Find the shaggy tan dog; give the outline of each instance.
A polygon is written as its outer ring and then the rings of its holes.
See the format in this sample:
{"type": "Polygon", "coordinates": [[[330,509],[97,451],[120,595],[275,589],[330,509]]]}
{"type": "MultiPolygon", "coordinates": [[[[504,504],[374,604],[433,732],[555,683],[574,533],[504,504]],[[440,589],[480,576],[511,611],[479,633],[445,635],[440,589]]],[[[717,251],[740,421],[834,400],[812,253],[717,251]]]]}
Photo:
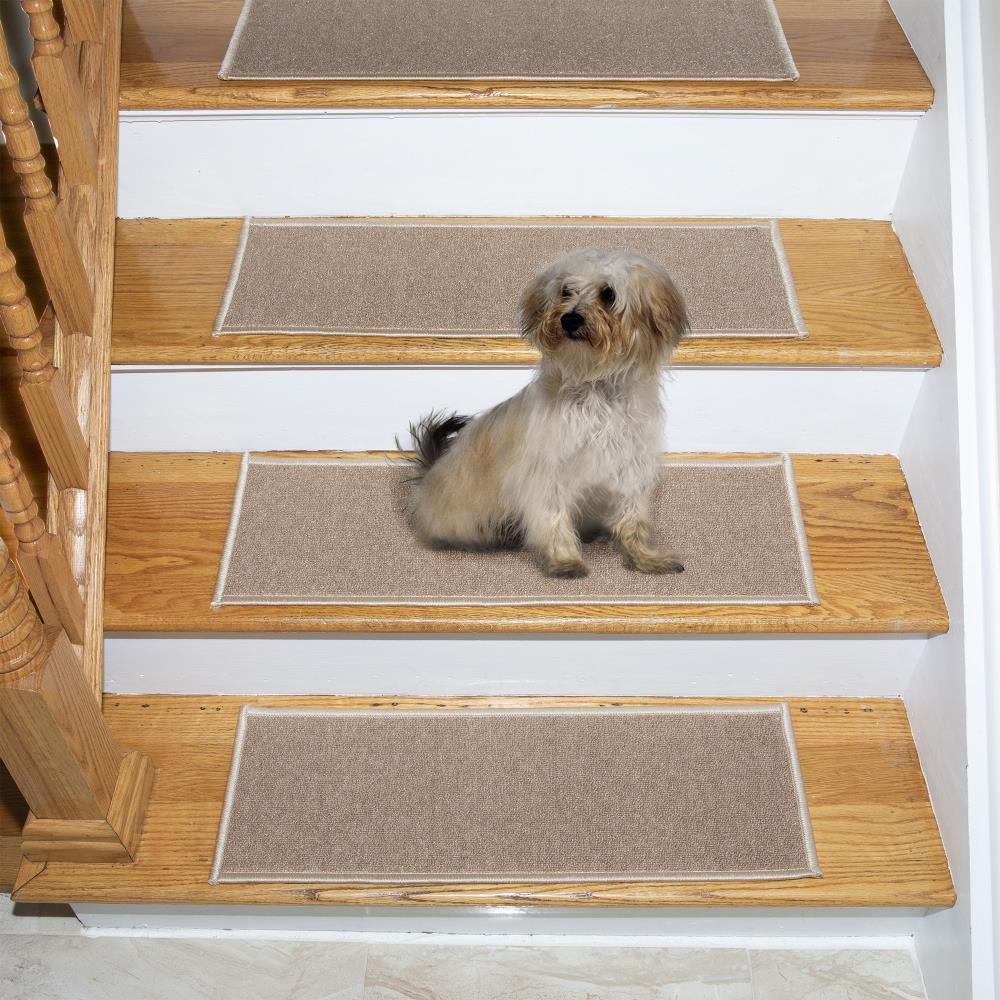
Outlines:
{"type": "Polygon", "coordinates": [[[607,533],[620,545],[626,564],[644,573],[682,572],[679,556],[655,547],[648,512],[649,497],[656,481],[664,418],[660,387],[662,369],[689,325],[684,303],[666,271],[659,264],[635,254],[588,249],[566,255],[534,279],[525,292],[521,304],[523,334],[542,356],[534,379],[520,393],[474,418],[432,413],[410,428],[416,454],[410,516],[417,535],[428,545],[474,549],[524,544],[534,553],[543,572],[557,576],[580,576],[587,573],[581,540],[607,533]]]}

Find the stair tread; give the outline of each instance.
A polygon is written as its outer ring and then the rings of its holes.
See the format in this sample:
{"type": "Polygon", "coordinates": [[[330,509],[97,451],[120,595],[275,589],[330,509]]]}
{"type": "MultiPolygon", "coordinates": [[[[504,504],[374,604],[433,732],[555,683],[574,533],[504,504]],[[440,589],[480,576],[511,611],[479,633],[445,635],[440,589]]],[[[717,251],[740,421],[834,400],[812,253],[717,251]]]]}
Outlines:
{"type": "Polygon", "coordinates": [[[456,107],[499,108],[508,107],[777,108],[927,110],[933,99],[933,89],[886,0],[776,0],[779,16],[800,75],[799,80],[778,82],[742,81],[525,82],[509,81],[220,81],[217,74],[242,6],[242,0],[127,0],[124,15],[120,105],[124,109],[185,109],[357,107],[456,107]]]}
{"type": "Polygon", "coordinates": [[[447,606],[210,606],[228,523],[241,455],[220,453],[112,453],[110,476],[104,625],[109,632],[495,632],[720,633],[854,633],[933,634],[948,630],[948,616],[898,459],[891,456],[793,456],[792,460],[820,603],[816,605],[551,605],[475,607],[447,606]]]}
{"type": "MultiPolygon", "coordinates": [[[[478,885],[448,884],[407,885],[207,884],[240,706],[247,703],[277,707],[344,708],[370,707],[439,709],[463,705],[592,707],[610,704],[607,700],[571,698],[461,699],[282,697],[106,696],[104,711],[112,733],[122,746],[148,752],[158,770],[137,863],[133,866],[51,864],[25,882],[37,868],[23,867],[18,900],[118,903],[209,904],[465,904],[474,905],[801,906],[942,907],[954,903],[953,885],[901,700],[791,699],[789,705],[823,878],[780,881],[478,885]]],[[[716,701],[636,698],[614,700],[613,704],[720,704],[716,701]]]]}
{"type": "MultiPolygon", "coordinates": [[[[524,364],[533,362],[536,354],[520,339],[365,335],[304,336],[212,335],[212,329],[229,277],[243,222],[237,219],[119,220],[117,234],[112,359],[115,364],[524,364]]],[[[853,220],[781,220],[780,230],[808,333],[807,338],[692,338],[680,347],[674,359],[678,366],[713,364],[731,365],[933,367],[940,363],[942,348],[891,223],[853,220]]]]}

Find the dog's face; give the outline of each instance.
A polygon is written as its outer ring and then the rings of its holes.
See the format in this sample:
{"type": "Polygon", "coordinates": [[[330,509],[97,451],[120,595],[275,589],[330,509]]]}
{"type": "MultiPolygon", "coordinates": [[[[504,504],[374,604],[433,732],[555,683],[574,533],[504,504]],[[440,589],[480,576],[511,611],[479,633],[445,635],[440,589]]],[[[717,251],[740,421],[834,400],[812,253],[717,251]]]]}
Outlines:
{"type": "Polygon", "coordinates": [[[689,327],[684,301],[665,270],[656,262],[633,253],[589,249],[568,253],[536,277],[527,288],[521,302],[522,330],[529,342],[567,374],[584,379],[594,379],[633,369],[652,372],[668,361],[672,351],[689,327]]]}

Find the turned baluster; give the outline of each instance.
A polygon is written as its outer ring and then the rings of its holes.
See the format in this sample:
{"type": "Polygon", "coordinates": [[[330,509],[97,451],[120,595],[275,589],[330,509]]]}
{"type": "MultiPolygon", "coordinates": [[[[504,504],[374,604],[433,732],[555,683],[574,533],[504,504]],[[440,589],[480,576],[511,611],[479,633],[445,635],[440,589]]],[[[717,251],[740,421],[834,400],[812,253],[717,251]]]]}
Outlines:
{"type": "Polygon", "coordinates": [[[64,549],[59,539],[47,531],[19,461],[13,453],[8,435],[0,427],[0,505],[11,521],[18,544],[17,562],[28,582],[31,594],[46,625],[61,625],[74,643],[83,643],[85,623],[85,606],[74,578],[64,549]]]}
{"type": "Polygon", "coordinates": [[[45,640],[44,630],[24,585],[8,553],[0,578],[0,676],[36,666],[42,657],[45,640]]]}
{"type": "Polygon", "coordinates": [[[90,119],[87,113],[82,89],[71,49],[66,46],[60,26],[53,13],[53,0],[21,0],[21,7],[28,16],[30,32],[34,40],[32,66],[50,126],[58,144],[59,159],[70,185],[84,184],[94,186],[97,181],[98,150],[90,119]]]}
{"type": "Polygon", "coordinates": [[[61,373],[53,366],[50,354],[43,346],[43,333],[16,269],[16,262],[0,228],[0,319],[17,357],[21,372],[20,393],[50,471],[61,488],[86,488],[88,484],[89,450],[82,433],[66,383],[61,373]]]}
{"type": "Polygon", "coordinates": [[[21,190],[26,200],[25,223],[41,271],[61,324],[65,332],[91,334],[93,319],[93,298],[89,282],[65,205],[57,201],[46,167],[35,129],[18,86],[18,76],[10,63],[5,36],[0,25],[0,121],[13,167],[19,178],[21,190]]]}
{"type": "Polygon", "coordinates": [[[124,862],[134,858],[154,776],[148,757],[135,753],[124,754],[112,738],[75,652],[64,631],[43,628],[9,556],[0,575],[0,757],[31,810],[23,831],[22,855],[32,861],[124,862]]]}

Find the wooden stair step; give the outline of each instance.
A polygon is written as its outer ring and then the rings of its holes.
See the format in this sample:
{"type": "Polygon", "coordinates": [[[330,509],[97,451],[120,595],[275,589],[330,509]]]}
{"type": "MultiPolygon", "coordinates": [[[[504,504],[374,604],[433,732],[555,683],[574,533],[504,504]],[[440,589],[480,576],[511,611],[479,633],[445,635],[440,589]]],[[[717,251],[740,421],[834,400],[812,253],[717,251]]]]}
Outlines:
{"type": "Polygon", "coordinates": [[[110,632],[571,632],[618,633],[860,633],[931,634],[948,630],[948,616],[898,459],[891,456],[794,455],[792,461],[820,603],[816,605],[553,605],[472,607],[450,606],[209,606],[228,526],[241,455],[221,453],[111,453],[104,627],[110,632]]]}
{"type": "Polygon", "coordinates": [[[932,88],[886,0],[776,0],[777,9],[800,76],[797,81],[773,82],[747,81],[520,82],[514,81],[220,81],[217,75],[244,0],[127,0],[124,14],[120,104],[123,109],[334,108],[369,107],[579,108],[583,107],[666,108],[845,109],[926,110],[933,100],[932,88]]]}
{"type": "MultiPolygon", "coordinates": [[[[449,338],[360,335],[309,336],[211,335],[230,272],[243,224],[239,219],[142,220],[118,222],[112,360],[118,364],[526,364],[535,361],[535,352],[518,338],[449,338]]],[[[809,337],[803,338],[692,338],[679,347],[675,365],[879,366],[928,369],[941,363],[940,344],[901,247],[889,222],[846,220],[782,220],[779,226],[809,337]]]]}
{"type": "MultiPolygon", "coordinates": [[[[258,698],[108,695],[103,705],[106,719],[119,744],[149,754],[158,770],[136,865],[89,865],[51,863],[42,870],[25,864],[16,898],[23,901],[188,904],[273,904],[597,906],[756,906],[947,907],[954,902],[954,890],[903,705],[899,700],[793,699],[789,705],[823,878],[784,881],[479,885],[451,884],[410,885],[208,884],[239,707],[246,703],[277,707],[447,709],[462,706],[607,706],[607,701],[577,698],[385,699],[332,697],[258,698]]],[[[721,702],[638,698],[613,700],[615,705],[717,704],[721,702]]]]}

